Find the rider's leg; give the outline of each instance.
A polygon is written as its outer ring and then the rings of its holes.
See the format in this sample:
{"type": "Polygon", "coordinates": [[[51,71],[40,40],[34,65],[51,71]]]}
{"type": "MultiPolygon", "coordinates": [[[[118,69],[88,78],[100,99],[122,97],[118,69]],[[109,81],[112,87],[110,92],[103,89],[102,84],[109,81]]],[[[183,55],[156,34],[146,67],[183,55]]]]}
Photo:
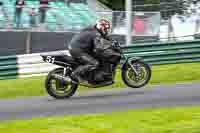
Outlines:
{"type": "Polygon", "coordinates": [[[73,71],[73,75],[77,80],[77,78],[80,79],[80,76],[78,75],[83,74],[87,71],[96,69],[99,65],[99,62],[95,59],[86,53],[83,54],[82,53],[80,57],[78,57],[80,63],[81,61],[81,65],[82,63],[83,65],[78,66],[74,72],[73,71]]]}

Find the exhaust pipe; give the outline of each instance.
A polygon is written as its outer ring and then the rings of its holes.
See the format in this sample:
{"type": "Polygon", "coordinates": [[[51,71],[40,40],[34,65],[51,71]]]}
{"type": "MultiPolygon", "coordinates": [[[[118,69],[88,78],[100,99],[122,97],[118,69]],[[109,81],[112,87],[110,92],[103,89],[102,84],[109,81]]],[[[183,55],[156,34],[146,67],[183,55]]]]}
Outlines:
{"type": "Polygon", "coordinates": [[[65,77],[58,74],[52,74],[53,77],[59,80],[61,80],[65,82],[70,84],[74,82],[70,77],[65,77]]]}

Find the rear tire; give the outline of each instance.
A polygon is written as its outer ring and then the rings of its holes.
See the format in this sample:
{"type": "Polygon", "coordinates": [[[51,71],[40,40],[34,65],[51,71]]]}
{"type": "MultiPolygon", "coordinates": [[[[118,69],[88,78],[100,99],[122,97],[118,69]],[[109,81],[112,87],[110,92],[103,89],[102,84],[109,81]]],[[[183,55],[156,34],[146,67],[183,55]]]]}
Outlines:
{"type": "Polygon", "coordinates": [[[57,68],[55,69],[50,72],[49,73],[47,76],[45,83],[45,87],[48,94],[53,97],[57,99],[65,99],[69,98],[74,95],[78,87],[78,84],[73,83],[69,84],[65,83],[64,82],[57,79],[53,78],[52,74],[63,74],[64,69],[62,68],[57,68]],[[52,81],[55,80],[56,82],[56,86],[54,89],[52,86],[52,81]],[[59,89],[61,88],[58,87],[65,87],[68,86],[66,87],[70,86],[69,90],[65,92],[65,88],[59,89]],[[58,90],[62,91],[61,90],[63,89],[64,93],[61,94],[61,92],[60,94],[56,91],[58,90]]]}
{"type": "Polygon", "coordinates": [[[145,71],[140,70],[142,71],[137,71],[141,73],[142,74],[140,74],[142,78],[144,75],[144,73],[146,73],[146,77],[145,77],[143,82],[139,83],[141,81],[138,81],[138,83],[134,80],[139,80],[136,78],[138,78],[135,74],[130,67],[131,66],[127,63],[128,64],[124,64],[126,65],[122,71],[121,75],[124,82],[127,86],[134,88],[140,88],[146,85],[149,81],[151,77],[151,69],[149,65],[141,61],[136,61],[131,64],[135,65],[137,64],[141,66],[139,68],[141,69],[143,66],[144,70],[145,71]],[[130,78],[132,79],[127,79],[130,78]],[[134,78],[136,79],[133,79],[134,78]]]}

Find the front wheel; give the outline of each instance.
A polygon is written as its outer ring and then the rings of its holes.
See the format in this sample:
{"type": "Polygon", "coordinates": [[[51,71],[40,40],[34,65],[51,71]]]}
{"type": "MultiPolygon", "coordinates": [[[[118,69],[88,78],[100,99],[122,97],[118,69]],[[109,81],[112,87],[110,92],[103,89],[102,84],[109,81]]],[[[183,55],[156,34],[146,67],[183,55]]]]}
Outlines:
{"type": "Polygon", "coordinates": [[[78,85],[78,84],[73,83],[69,84],[65,82],[58,79],[54,78],[53,74],[63,75],[64,71],[64,69],[62,68],[57,68],[53,70],[47,75],[47,76],[45,84],[46,90],[50,96],[51,96],[57,99],[62,99],[69,98],[74,95],[77,89],[78,85]]]}
{"type": "Polygon", "coordinates": [[[130,87],[135,88],[139,88],[145,86],[149,81],[151,77],[151,69],[149,65],[141,61],[135,61],[131,62],[132,67],[134,67],[137,72],[137,74],[133,71],[129,63],[126,63],[124,68],[122,70],[122,78],[125,84],[130,87]]]}

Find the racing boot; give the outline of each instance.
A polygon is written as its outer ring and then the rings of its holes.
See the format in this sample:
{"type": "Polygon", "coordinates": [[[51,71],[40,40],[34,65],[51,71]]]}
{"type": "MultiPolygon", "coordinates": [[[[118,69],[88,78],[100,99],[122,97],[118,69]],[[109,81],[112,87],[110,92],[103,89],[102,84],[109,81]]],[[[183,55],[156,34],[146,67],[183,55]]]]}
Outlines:
{"type": "Polygon", "coordinates": [[[73,73],[72,71],[72,76],[74,80],[81,82],[88,82],[88,81],[83,79],[82,76],[83,75],[84,75],[86,71],[93,70],[93,67],[92,69],[90,65],[86,65],[84,66],[79,66],[73,73]]]}

